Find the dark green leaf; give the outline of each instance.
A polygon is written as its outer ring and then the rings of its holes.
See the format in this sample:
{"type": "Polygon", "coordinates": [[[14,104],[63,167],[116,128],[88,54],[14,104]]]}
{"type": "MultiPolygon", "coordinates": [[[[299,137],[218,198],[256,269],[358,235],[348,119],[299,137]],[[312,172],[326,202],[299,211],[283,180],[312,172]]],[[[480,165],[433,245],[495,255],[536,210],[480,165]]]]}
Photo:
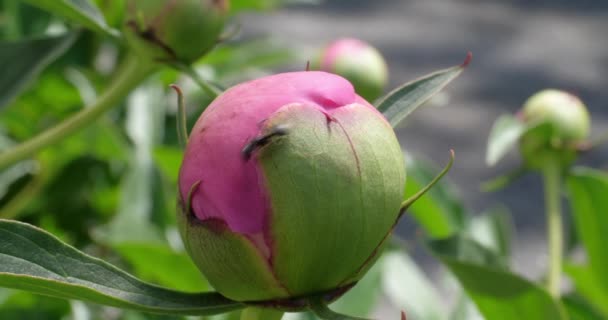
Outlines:
{"type": "Polygon", "coordinates": [[[24,0],[28,3],[32,5],[48,11],[82,25],[85,27],[97,32],[112,36],[117,36],[119,35],[118,31],[110,28],[106,23],[102,14],[94,4],[88,0],[24,0]]]}
{"type": "Polygon", "coordinates": [[[594,273],[589,266],[582,266],[571,264],[565,264],[564,270],[572,280],[577,290],[577,292],[599,311],[601,311],[604,317],[608,317],[608,304],[605,303],[608,301],[608,293],[602,283],[596,278],[594,273]]]}
{"type": "Polygon", "coordinates": [[[0,43],[0,69],[2,72],[0,75],[0,107],[6,106],[9,103],[26,88],[28,84],[36,78],[41,71],[68,49],[77,37],[75,33],[68,33],[60,36],[57,36],[33,39],[26,39],[21,41],[0,43]]]}
{"type": "Polygon", "coordinates": [[[589,303],[579,296],[570,294],[562,298],[562,302],[567,310],[570,320],[601,320],[606,318],[597,312],[589,303]]]}
{"type": "Polygon", "coordinates": [[[580,237],[585,248],[588,256],[589,265],[599,283],[604,284],[604,288],[608,293],[608,250],[606,250],[606,235],[608,235],[608,174],[601,171],[584,168],[577,168],[571,172],[567,180],[567,184],[569,192],[569,197],[572,208],[572,212],[576,227],[578,237],[580,237]]]}
{"type": "Polygon", "coordinates": [[[65,244],[47,232],[24,223],[0,219],[0,286],[24,290],[60,298],[83,300],[105,305],[156,313],[194,315],[215,314],[237,309],[242,306],[238,303],[227,299],[217,293],[212,292],[208,293],[190,294],[166,289],[145,283],[103,261],[87,255],[65,244]]]}
{"type": "Polygon", "coordinates": [[[470,61],[471,55],[469,54],[465,62],[461,65],[438,71],[407,83],[394,90],[380,100],[376,105],[379,111],[382,112],[392,126],[394,127],[407,117],[412,112],[437,93],[458,76],[463,71],[470,61]]]}
{"type": "Polygon", "coordinates": [[[537,285],[509,272],[505,267],[501,259],[473,241],[459,236],[443,240],[433,241],[429,245],[433,252],[453,273],[475,303],[483,316],[487,319],[497,320],[528,319],[567,319],[562,305],[556,301],[543,289],[537,285]]]}

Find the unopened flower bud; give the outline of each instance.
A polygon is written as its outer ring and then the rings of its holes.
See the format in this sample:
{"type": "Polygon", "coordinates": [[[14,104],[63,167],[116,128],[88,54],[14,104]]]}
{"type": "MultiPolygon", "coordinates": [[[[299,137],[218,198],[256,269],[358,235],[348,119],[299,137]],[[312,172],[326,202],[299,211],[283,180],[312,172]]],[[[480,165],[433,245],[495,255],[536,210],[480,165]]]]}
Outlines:
{"type": "Polygon", "coordinates": [[[541,168],[548,157],[553,158],[557,157],[564,166],[570,164],[576,156],[576,145],[587,141],[590,131],[590,118],[586,107],[579,98],[569,93],[553,89],[548,89],[535,94],[525,102],[521,115],[523,122],[530,124],[539,124],[538,128],[530,131],[521,138],[520,148],[525,161],[530,168],[541,168]]]}
{"type": "Polygon", "coordinates": [[[125,29],[125,35],[130,46],[139,56],[161,62],[168,63],[177,62],[190,63],[201,57],[215,46],[222,31],[228,11],[229,0],[127,0],[127,19],[125,29]]]}
{"type": "Polygon", "coordinates": [[[312,71],[279,74],[240,84],[222,94],[204,111],[191,132],[179,176],[180,204],[182,209],[179,215],[180,230],[188,252],[213,286],[227,297],[240,301],[280,300],[347,288],[358,281],[377,258],[399,215],[405,184],[405,171],[402,151],[391,126],[375,108],[355,93],[351,84],[343,78],[329,73],[312,71]]]}
{"type": "Polygon", "coordinates": [[[349,38],[343,38],[335,41],[329,44],[323,51],[319,62],[319,66],[321,70],[337,74],[349,80],[354,85],[356,93],[368,100],[372,101],[380,97],[388,81],[388,73],[385,61],[379,51],[367,43],[360,40],[349,38]]]}

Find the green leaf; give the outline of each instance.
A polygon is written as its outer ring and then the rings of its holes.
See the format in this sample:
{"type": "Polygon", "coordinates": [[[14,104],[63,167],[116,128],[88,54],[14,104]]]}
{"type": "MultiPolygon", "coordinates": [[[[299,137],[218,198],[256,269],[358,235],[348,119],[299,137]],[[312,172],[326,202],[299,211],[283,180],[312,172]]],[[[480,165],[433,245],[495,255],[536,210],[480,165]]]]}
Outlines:
{"type": "Polygon", "coordinates": [[[93,3],[88,0],[23,0],[27,3],[63,17],[81,25],[94,31],[115,37],[119,37],[119,32],[109,27],[104,19],[103,15],[93,3]]]}
{"type": "MultiPolygon", "coordinates": [[[[451,235],[465,226],[466,220],[464,205],[457,195],[455,191],[446,179],[442,179],[423,196],[411,205],[407,210],[407,214],[411,214],[412,216],[432,238],[443,238],[451,235]]],[[[405,191],[404,199],[417,192],[431,181],[440,169],[435,168],[427,161],[412,157],[406,155],[406,166],[408,174],[405,191]]]]}
{"type": "Polygon", "coordinates": [[[0,298],[0,319],[38,320],[46,320],[61,319],[68,316],[70,309],[69,301],[36,295],[25,292],[5,289],[0,289],[0,296],[4,295],[4,299],[0,298]]]}
{"type": "Polygon", "coordinates": [[[83,300],[105,305],[156,313],[195,315],[216,314],[242,308],[241,304],[227,299],[215,292],[192,294],[169,290],[142,282],[121,270],[103,261],[85,254],[72,247],[65,244],[47,232],[27,224],[6,220],[0,220],[0,286],[29,291],[35,293],[61,298],[83,300]]]}
{"type": "Polygon", "coordinates": [[[495,122],[488,139],[486,158],[486,164],[489,166],[493,166],[507,154],[511,150],[517,145],[522,136],[532,131],[538,131],[538,135],[542,134],[550,138],[553,128],[551,124],[547,122],[535,122],[526,124],[512,115],[501,115],[495,122]]]}
{"type": "Polygon", "coordinates": [[[552,298],[545,290],[533,283],[509,272],[501,259],[472,240],[460,236],[456,236],[447,239],[430,242],[429,246],[433,252],[452,272],[475,303],[483,316],[487,319],[497,320],[528,319],[567,319],[563,306],[552,298]]]}
{"type": "Polygon", "coordinates": [[[356,285],[340,298],[338,300],[331,304],[331,307],[338,312],[347,314],[368,315],[372,312],[377,302],[380,298],[381,292],[381,279],[383,268],[384,254],[356,285]]]}
{"type": "Polygon", "coordinates": [[[400,251],[393,250],[385,253],[378,262],[382,267],[382,284],[384,293],[393,304],[399,308],[407,311],[408,317],[413,319],[440,320],[446,318],[440,297],[436,289],[424,273],[408,255],[400,251]]]}
{"type": "Polygon", "coordinates": [[[567,310],[570,320],[601,320],[606,318],[597,312],[589,303],[579,296],[571,294],[562,298],[562,302],[567,310]]]}
{"type": "Polygon", "coordinates": [[[30,39],[26,39],[14,42],[6,42],[0,43],[0,69],[2,72],[0,75],[0,107],[6,106],[27,87],[29,83],[35,79],[48,65],[64,53],[73,43],[77,36],[77,33],[69,33],[59,36],[30,39]]]}
{"type": "Polygon", "coordinates": [[[469,63],[471,58],[470,52],[465,62],[461,65],[438,71],[407,83],[389,93],[376,104],[378,110],[382,112],[392,126],[395,127],[412,112],[437,93],[458,76],[459,76],[469,63]]]}
{"type": "Polygon", "coordinates": [[[509,211],[503,207],[499,207],[491,210],[472,219],[467,228],[467,233],[470,234],[473,239],[502,258],[508,261],[511,255],[511,239],[514,228],[509,211]]]}
{"type": "Polygon", "coordinates": [[[123,243],[112,246],[134,269],[136,274],[145,280],[152,281],[161,285],[189,292],[198,292],[211,289],[203,276],[186,253],[182,253],[176,252],[166,245],[161,245],[146,243],[123,243]]]}
{"type": "Polygon", "coordinates": [[[182,160],[184,151],[180,148],[168,146],[159,146],[154,149],[153,153],[153,157],[155,161],[157,167],[165,178],[173,184],[177,185],[178,179],[179,169],[181,165],[182,160]]]}
{"type": "Polygon", "coordinates": [[[605,303],[608,301],[608,293],[601,282],[597,279],[589,266],[582,266],[567,263],[564,267],[564,270],[572,280],[579,294],[583,297],[599,311],[601,311],[604,317],[608,317],[608,304],[605,303]]]}
{"type": "Polygon", "coordinates": [[[314,298],[309,301],[309,307],[314,314],[320,318],[326,320],[367,320],[365,319],[356,317],[342,314],[332,311],[327,305],[323,298],[319,297],[318,298],[314,298]]]}
{"type": "Polygon", "coordinates": [[[605,238],[608,233],[608,195],[608,175],[604,172],[587,168],[575,168],[567,178],[567,183],[572,211],[578,236],[585,247],[588,256],[589,266],[594,274],[598,282],[604,285],[605,290],[608,292],[608,252],[606,249],[606,242],[605,238]]]}
{"type": "Polygon", "coordinates": [[[511,150],[518,142],[525,131],[525,124],[514,116],[510,115],[501,115],[495,122],[489,135],[486,156],[486,164],[489,166],[493,166],[511,150]]]}

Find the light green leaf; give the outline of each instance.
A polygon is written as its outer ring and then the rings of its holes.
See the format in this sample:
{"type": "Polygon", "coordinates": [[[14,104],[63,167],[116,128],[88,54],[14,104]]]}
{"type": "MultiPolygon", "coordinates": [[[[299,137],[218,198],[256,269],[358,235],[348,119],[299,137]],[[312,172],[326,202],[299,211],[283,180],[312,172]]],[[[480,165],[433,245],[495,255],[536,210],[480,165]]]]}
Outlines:
{"type": "Polygon", "coordinates": [[[389,93],[376,104],[378,110],[382,112],[392,126],[395,127],[411,113],[437,93],[458,76],[459,76],[469,63],[471,58],[470,53],[465,61],[461,65],[438,71],[407,83],[389,93]]]}
{"type": "Polygon", "coordinates": [[[321,319],[328,320],[367,320],[365,319],[352,316],[348,315],[341,314],[330,309],[329,308],[323,298],[319,297],[318,298],[314,298],[309,301],[309,307],[314,314],[321,319]]]}
{"type": "Polygon", "coordinates": [[[445,319],[446,315],[439,295],[434,286],[424,273],[408,255],[400,251],[387,251],[378,263],[382,265],[382,284],[384,293],[394,305],[401,309],[406,310],[409,318],[413,319],[436,320],[445,319]]]}
{"type": "Polygon", "coordinates": [[[154,149],[153,154],[153,158],[155,161],[157,167],[162,175],[169,181],[173,184],[177,185],[178,179],[179,169],[181,165],[182,160],[184,151],[180,148],[167,146],[159,146],[154,149]]]}
{"type": "MultiPolygon", "coordinates": [[[[451,235],[465,226],[466,222],[464,205],[457,195],[452,187],[446,179],[442,179],[423,196],[411,205],[407,210],[406,214],[410,214],[432,238],[443,238],[451,235]]],[[[429,165],[429,161],[425,161],[414,157],[406,156],[406,166],[408,174],[404,197],[406,199],[417,192],[430,182],[440,170],[429,165]]]]}
{"type": "Polygon", "coordinates": [[[121,270],[103,261],[85,254],[72,247],[65,244],[47,232],[27,224],[6,220],[0,220],[0,286],[61,298],[82,300],[115,307],[131,309],[155,313],[194,315],[216,314],[242,308],[241,304],[227,299],[215,292],[192,294],[169,290],[142,282],[121,270]]]}
{"type": "Polygon", "coordinates": [[[152,281],[161,285],[188,292],[199,292],[211,289],[210,285],[206,281],[203,276],[186,253],[180,253],[173,250],[167,245],[162,245],[146,243],[123,243],[112,246],[134,269],[135,273],[144,280],[152,281]]]}
{"type": "Polygon", "coordinates": [[[606,317],[608,317],[608,304],[605,303],[608,301],[608,293],[601,282],[597,278],[589,266],[582,266],[567,263],[564,267],[564,270],[572,280],[579,294],[583,297],[606,317]]]}
{"type": "Polygon", "coordinates": [[[118,37],[120,33],[108,26],[102,14],[96,6],[90,0],[23,0],[31,5],[38,7],[77,23],[96,32],[103,33],[110,36],[118,37]]]}
{"type": "Polygon", "coordinates": [[[608,232],[608,174],[601,171],[585,168],[575,168],[567,178],[567,184],[569,192],[569,197],[578,237],[580,238],[586,250],[588,256],[589,266],[594,274],[597,281],[603,285],[607,293],[608,291],[608,250],[606,250],[606,236],[608,232]]]}
{"type": "Polygon", "coordinates": [[[567,319],[564,309],[560,302],[554,300],[544,289],[533,283],[509,272],[504,265],[504,261],[472,240],[456,236],[448,239],[429,242],[430,247],[433,252],[452,272],[475,303],[483,316],[487,319],[497,320],[528,319],[567,319]]]}
{"type": "Polygon", "coordinates": [[[562,301],[568,313],[570,320],[601,320],[605,318],[586,301],[581,297],[577,295],[570,294],[562,298],[562,301]]]}
{"type": "Polygon", "coordinates": [[[380,297],[381,293],[381,279],[383,268],[384,254],[379,260],[365,275],[358,283],[343,296],[335,302],[331,304],[331,308],[340,313],[358,315],[369,315],[372,311],[380,297]]]}
{"type": "Polygon", "coordinates": [[[519,139],[525,131],[525,124],[514,116],[510,115],[501,115],[495,122],[489,136],[486,157],[486,164],[489,166],[493,166],[517,144],[519,139]]]}
{"type": "Polygon", "coordinates": [[[35,79],[48,65],[60,56],[72,45],[78,35],[74,33],[68,33],[60,36],[57,36],[22,40],[13,42],[6,42],[0,43],[0,78],[0,108],[7,105],[27,87],[29,83],[35,79]]]}
{"type": "MultiPolygon", "coordinates": [[[[552,136],[553,128],[551,123],[545,121],[526,123],[523,122],[512,115],[503,115],[496,120],[494,124],[488,139],[486,158],[486,165],[493,166],[518,144],[521,137],[531,132],[538,132],[533,134],[537,136],[543,135],[548,138],[552,136]]],[[[508,177],[506,183],[511,183],[508,177]]]]}
{"type": "Polygon", "coordinates": [[[511,255],[511,239],[514,228],[509,211],[506,208],[498,207],[473,218],[467,228],[467,233],[471,235],[471,237],[486,248],[508,261],[511,255]]]}

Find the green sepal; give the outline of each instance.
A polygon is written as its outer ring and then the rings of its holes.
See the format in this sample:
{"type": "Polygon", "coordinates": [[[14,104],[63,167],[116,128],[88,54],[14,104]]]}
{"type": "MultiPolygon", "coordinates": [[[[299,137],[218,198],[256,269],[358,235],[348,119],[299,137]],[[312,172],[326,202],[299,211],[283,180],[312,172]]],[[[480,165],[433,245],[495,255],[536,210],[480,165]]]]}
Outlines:
{"type": "Polygon", "coordinates": [[[183,205],[178,205],[178,216],[177,221],[184,244],[190,256],[214,288],[230,299],[238,301],[269,300],[289,297],[288,293],[275,277],[267,260],[264,259],[259,251],[247,237],[232,232],[222,220],[212,220],[200,221],[188,210],[183,210],[183,205]]]}
{"type": "Polygon", "coordinates": [[[279,125],[289,129],[289,133],[275,140],[260,150],[257,158],[264,174],[272,209],[270,234],[274,268],[280,281],[295,295],[305,295],[332,289],[356,280],[363,275],[361,271],[370,266],[378,256],[374,253],[392,227],[397,217],[405,183],[405,171],[402,152],[391,126],[374,109],[356,104],[338,108],[330,115],[310,105],[293,104],[284,107],[265,123],[263,130],[270,130],[279,125]]]}

